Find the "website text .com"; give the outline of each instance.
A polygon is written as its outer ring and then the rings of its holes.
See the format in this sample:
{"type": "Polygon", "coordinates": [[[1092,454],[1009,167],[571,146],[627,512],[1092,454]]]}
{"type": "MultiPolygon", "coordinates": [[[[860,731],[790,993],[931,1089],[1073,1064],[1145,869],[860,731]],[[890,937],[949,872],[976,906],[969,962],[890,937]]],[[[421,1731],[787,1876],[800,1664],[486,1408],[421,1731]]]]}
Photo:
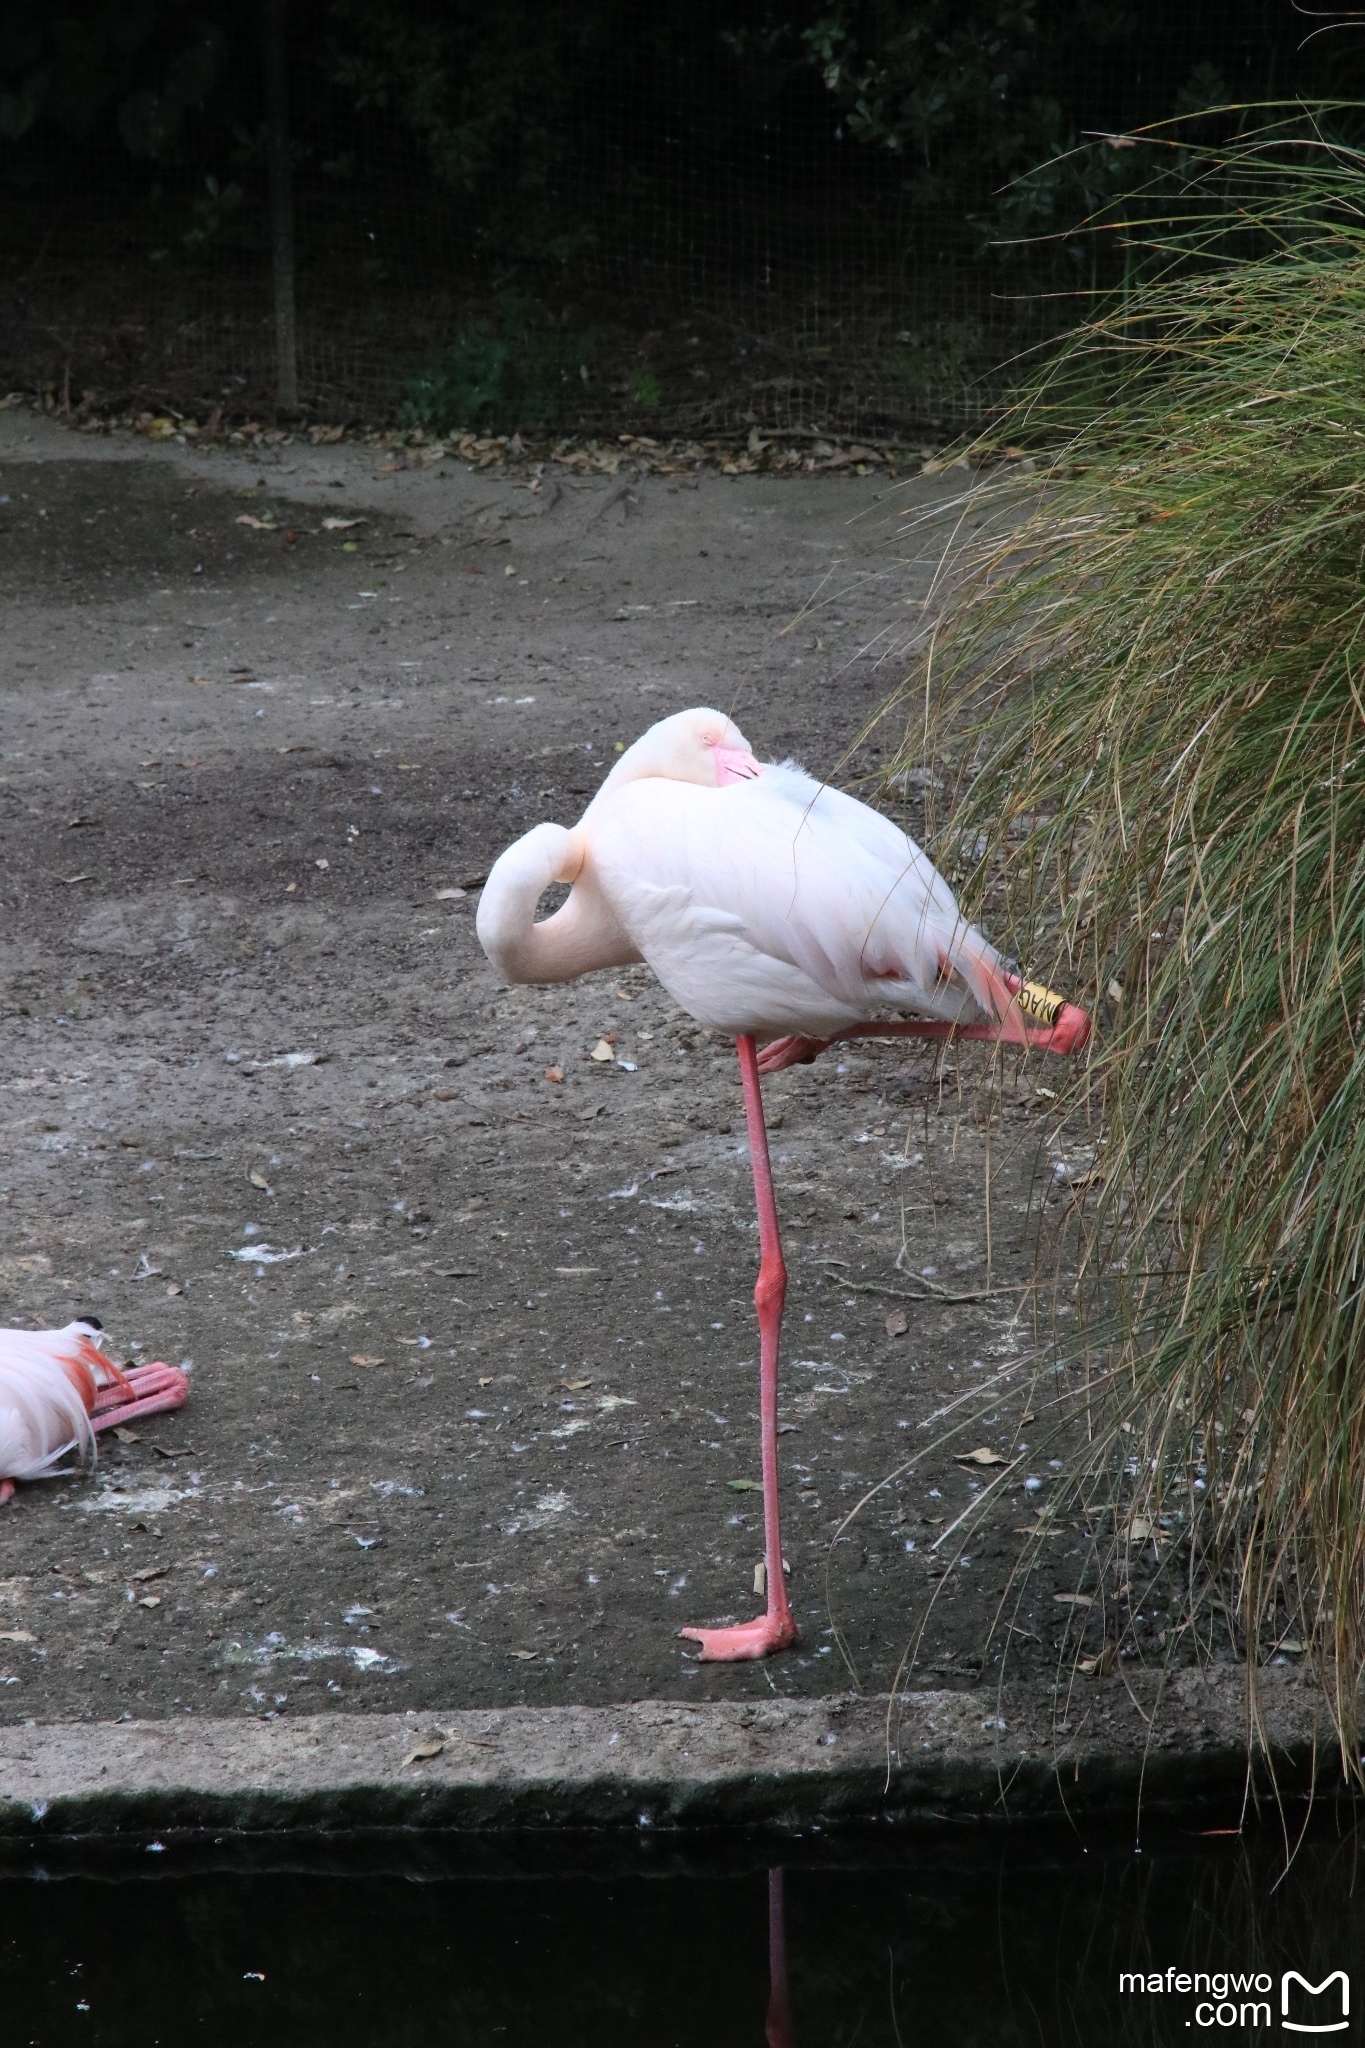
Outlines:
{"type": "Polygon", "coordinates": [[[1273,2026],[1272,2007],[1269,1996],[1275,1988],[1270,1974],[1247,1972],[1181,1972],[1172,1968],[1162,1972],[1120,1973],[1119,1984],[1120,1995],[1194,1994],[1199,1997],[1193,2016],[1195,2026],[1216,2028],[1273,2026]]]}
{"type": "MultiPolygon", "coordinates": [[[[1196,2000],[1186,2026],[1216,2029],[1270,2028],[1276,2024],[1271,1998],[1277,1986],[1269,1972],[1189,1972],[1170,1967],[1164,1971],[1124,1972],[1119,1975],[1120,1996],[1193,1996],[1196,2000]]],[[[1330,1972],[1321,1983],[1313,1983],[1296,1970],[1285,1970],[1279,1982],[1279,2025],[1287,2031],[1303,2034],[1329,2034],[1344,2031],[1349,2025],[1349,1980],[1345,1971],[1330,1972]],[[1319,2001],[1309,2013],[1303,2001],[1319,2001]],[[1291,2010],[1302,2016],[1290,2018],[1291,2010]]]]}

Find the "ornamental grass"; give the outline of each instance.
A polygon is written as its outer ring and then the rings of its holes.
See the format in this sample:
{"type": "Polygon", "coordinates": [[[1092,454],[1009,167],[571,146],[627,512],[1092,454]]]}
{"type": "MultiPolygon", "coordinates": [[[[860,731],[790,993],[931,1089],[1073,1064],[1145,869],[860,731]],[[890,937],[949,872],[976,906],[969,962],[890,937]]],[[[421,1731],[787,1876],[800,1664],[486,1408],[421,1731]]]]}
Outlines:
{"type": "Polygon", "coordinates": [[[987,467],[956,507],[952,565],[904,687],[901,772],[933,759],[947,784],[953,845],[972,849],[958,886],[1035,973],[1093,1003],[1098,1026],[1071,1102],[1091,1121],[1097,1164],[1085,1201],[1078,1301],[1084,1348],[1082,1491],[1113,1508],[1115,1537],[1154,1540],[1188,1588],[1183,1627],[1215,1588],[1255,1698],[1258,1666],[1300,1652],[1316,1663],[1335,1711],[1344,1768],[1360,1776],[1356,1707],[1365,1659],[1365,155],[1326,139],[1322,118],[1297,116],[1216,148],[1186,149],[1168,132],[1143,137],[1160,162],[1149,191],[1103,228],[1135,253],[1128,283],[1038,365],[990,445],[1031,451],[1036,468],[987,467]]]}

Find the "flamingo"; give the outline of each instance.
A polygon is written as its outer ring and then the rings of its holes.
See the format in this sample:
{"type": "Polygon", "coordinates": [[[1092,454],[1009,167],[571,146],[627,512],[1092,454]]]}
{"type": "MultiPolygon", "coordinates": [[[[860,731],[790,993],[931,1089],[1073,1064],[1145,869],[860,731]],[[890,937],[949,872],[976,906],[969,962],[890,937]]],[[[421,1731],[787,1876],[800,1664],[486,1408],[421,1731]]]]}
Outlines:
{"type": "Polygon", "coordinates": [[[980,932],[964,919],[949,887],[919,847],[884,816],[788,763],[760,763],[732,720],[703,707],[660,720],[621,755],[574,828],[542,822],[504,851],[491,869],[479,903],[476,930],[490,962],[509,983],[557,983],[643,960],[696,1022],[737,1041],[761,1245],[755,1300],[760,1336],[760,1425],[767,1611],[740,1626],[681,1629],[707,1662],[757,1659],[794,1644],[799,1636],[785,1587],[778,1504],[777,1399],[779,1345],[786,1282],[762,1104],[761,1076],[816,1057],[834,1042],[866,1035],[981,1039],[1068,1054],[1085,1044],[1090,1020],[1083,1010],[1013,972],[980,932]],[[535,919],[541,896],[554,883],[570,884],[570,896],[551,916],[535,919]]]}
{"type": "Polygon", "coordinates": [[[12,1498],[18,1481],[57,1476],[68,1469],[59,1462],[74,1451],[79,1462],[94,1460],[96,1432],[181,1406],[188,1396],[189,1382],[184,1372],[160,1362],[123,1370],[108,1360],[100,1349],[102,1325],[93,1317],[82,1317],[59,1329],[33,1331],[0,1328],[0,1505],[12,1498]]]}

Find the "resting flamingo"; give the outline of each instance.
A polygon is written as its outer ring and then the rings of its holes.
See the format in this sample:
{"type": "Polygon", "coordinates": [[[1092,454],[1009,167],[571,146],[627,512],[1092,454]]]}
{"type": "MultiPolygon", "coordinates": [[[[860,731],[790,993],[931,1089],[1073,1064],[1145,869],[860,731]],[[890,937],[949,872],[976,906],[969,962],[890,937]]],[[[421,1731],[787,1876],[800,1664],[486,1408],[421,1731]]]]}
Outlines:
{"type": "Polygon", "coordinates": [[[0,1505],[14,1496],[16,1482],[58,1476],[67,1469],[61,1461],[73,1452],[79,1462],[93,1459],[96,1432],[183,1405],[190,1385],[185,1372],[158,1362],[122,1370],[102,1354],[99,1320],[87,1316],[56,1330],[0,1329],[0,1505]]]}
{"type": "Polygon", "coordinates": [[[778,1510],[777,1403],[779,1341],[786,1283],[762,1105],[760,1076],[815,1057],[833,1042],[865,1035],[982,1039],[1070,1054],[1084,1044],[1090,1027],[1086,1012],[1014,973],[978,930],[965,921],[949,887],[917,845],[880,813],[786,764],[759,763],[738,728],[718,711],[697,708],[658,722],[621,756],[575,828],[542,823],[504,851],[490,872],[478,909],[477,933],[492,964],[509,982],[554,983],[644,960],[673,997],[701,1024],[737,1040],[762,1253],[755,1297],[760,1336],[760,1414],[767,1606],[764,1615],[736,1627],[682,1629],[708,1662],[758,1658],[795,1643],[798,1633],[786,1592],[778,1510]],[[536,922],[539,899],[554,883],[571,884],[569,897],[551,916],[536,922]],[[920,1013],[887,1021],[887,1011],[920,1013]]]}

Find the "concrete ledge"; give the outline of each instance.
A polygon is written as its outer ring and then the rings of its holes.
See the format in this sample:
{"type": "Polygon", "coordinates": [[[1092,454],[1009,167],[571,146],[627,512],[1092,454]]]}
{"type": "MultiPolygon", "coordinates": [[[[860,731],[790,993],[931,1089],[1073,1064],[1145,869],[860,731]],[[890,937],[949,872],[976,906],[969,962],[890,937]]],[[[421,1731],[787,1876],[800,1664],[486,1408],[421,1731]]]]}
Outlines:
{"type": "MultiPolygon", "coordinates": [[[[1128,1810],[1204,1812],[1240,1806],[1249,1767],[1244,1673],[1217,1669],[1173,1675],[1149,1726],[1155,1686],[1089,1685],[1065,1707],[1054,1694],[937,1692],[906,1695],[888,1718],[886,1698],[703,1705],[643,1701],[614,1708],[507,1709],[424,1714],[27,1725],[0,1730],[0,1839],[9,1841],[180,1830],[281,1831],[408,1827],[476,1830],[789,1826],[892,1819],[1094,1817],[1128,1810]]],[[[1325,1780],[1336,1776],[1329,1725],[1320,1696],[1292,1670],[1264,1673],[1262,1710],[1277,1782],[1282,1790],[1306,1790],[1317,1751],[1325,1780]]]]}

